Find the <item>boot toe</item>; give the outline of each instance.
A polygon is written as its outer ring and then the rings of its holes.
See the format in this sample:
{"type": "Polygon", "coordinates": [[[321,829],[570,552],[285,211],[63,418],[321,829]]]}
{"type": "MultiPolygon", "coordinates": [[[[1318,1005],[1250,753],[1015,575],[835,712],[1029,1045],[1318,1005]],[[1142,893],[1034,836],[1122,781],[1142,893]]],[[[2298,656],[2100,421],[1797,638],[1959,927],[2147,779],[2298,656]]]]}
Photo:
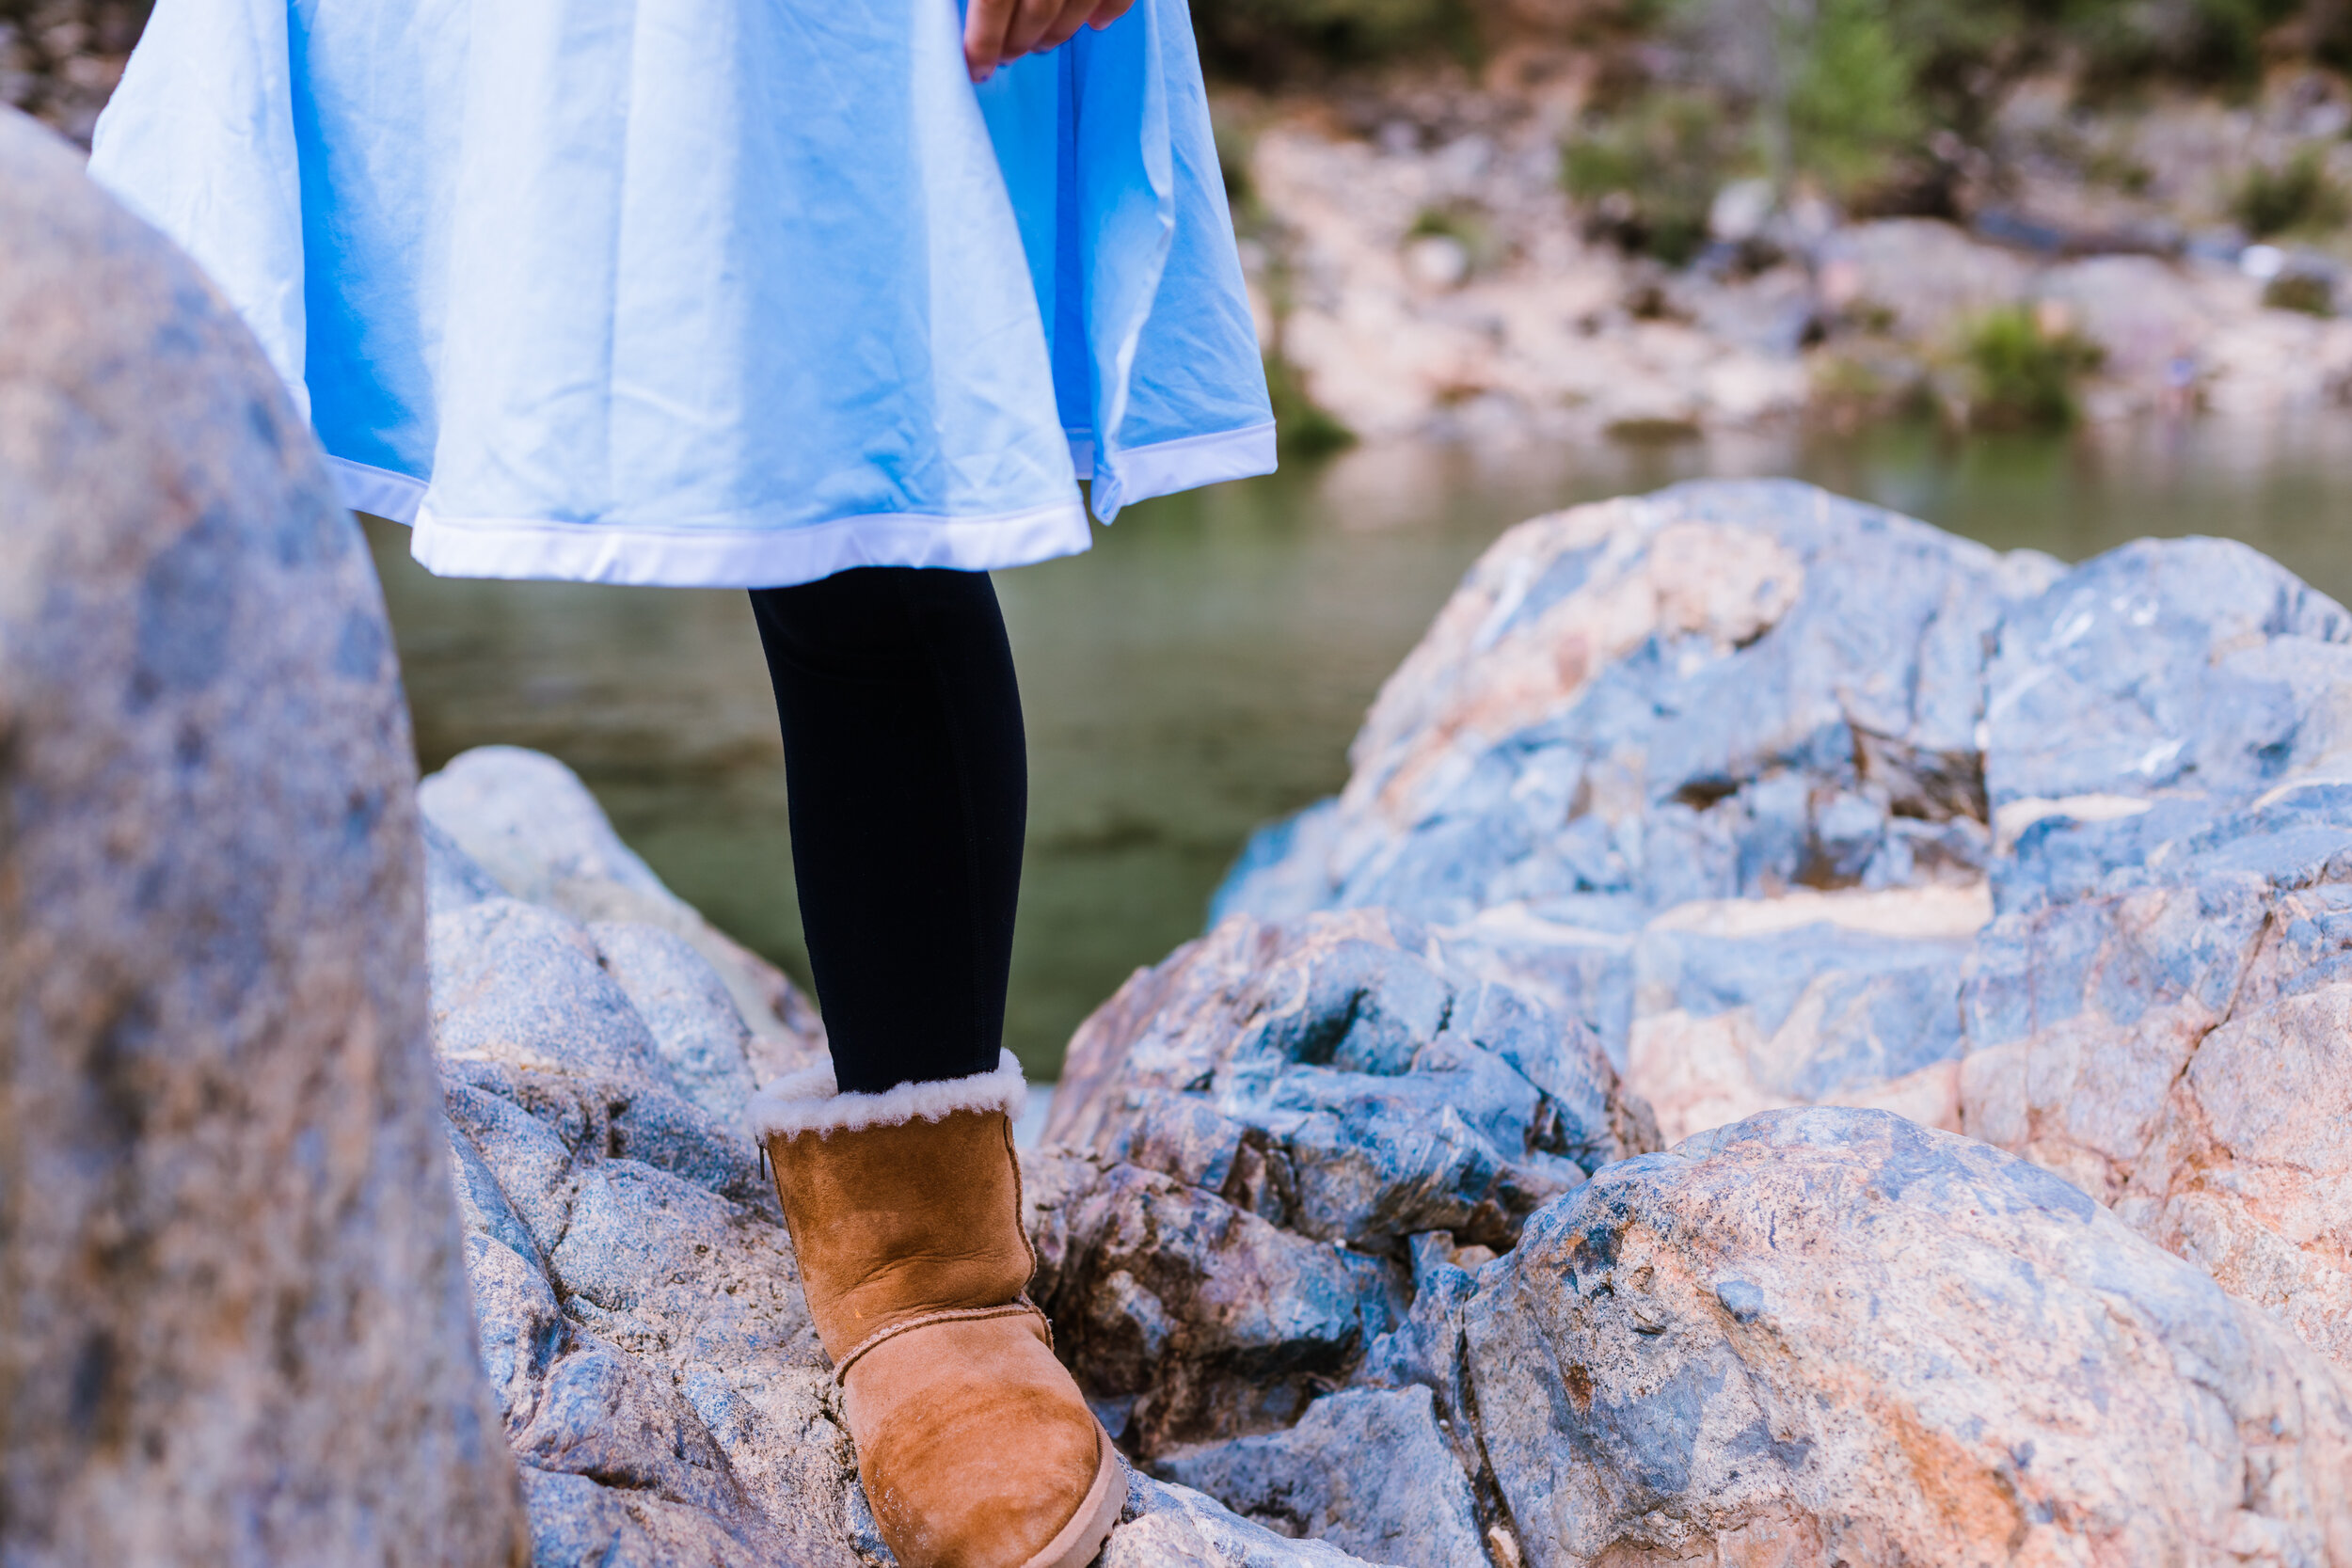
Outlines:
{"type": "Polygon", "coordinates": [[[848,1413],[860,1455],[860,1472],[881,1532],[904,1568],[1083,1568],[1100,1547],[1124,1497],[1119,1463],[1071,1377],[1046,1346],[1037,1319],[1026,1315],[934,1323],[886,1340],[857,1359],[847,1379],[848,1413]]]}

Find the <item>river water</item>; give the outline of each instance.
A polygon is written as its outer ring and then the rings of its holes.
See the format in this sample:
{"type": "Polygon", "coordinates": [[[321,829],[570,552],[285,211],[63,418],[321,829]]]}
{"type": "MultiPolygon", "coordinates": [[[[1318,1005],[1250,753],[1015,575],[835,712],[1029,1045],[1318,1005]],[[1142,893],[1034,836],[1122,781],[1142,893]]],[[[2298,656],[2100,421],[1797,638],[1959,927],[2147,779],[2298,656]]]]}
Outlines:
{"type": "MultiPolygon", "coordinates": [[[[1329,464],[1131,508],[1089,554],[997,577],[1020,667],[1032,755],[1031,831],[1007,1036],[1033,1077],[1053,1077],[1071,1029],[1129,974],[1199,931],[1206,898],[1253,826],[1337,789],[1346,775],[1345,750],[1367,705],[1480,550],[1515,521],[1554,507],[1697,477],[1790,474],[1898,509],[2001,547],[2032,546],[2077,561],[2139,535],[2222,534],[2249,541],[2340,599],[2352,599],[2352,416],[2283,428],[2195,421],[2074,437],[1947,437],[1932,428],[1896,428],[1848,437],[1744,438],[1482,459],[1460,450],[1358,451],[1329,464]]],[[[548,751],[577,768],[655,870],[723,927],[806,981],[786,820],[782,758],[755,632],[741,594],[436,580],[408,561],[402,529],[371,521],[426,769],[472,745],[505,741],[548,751]]]]}

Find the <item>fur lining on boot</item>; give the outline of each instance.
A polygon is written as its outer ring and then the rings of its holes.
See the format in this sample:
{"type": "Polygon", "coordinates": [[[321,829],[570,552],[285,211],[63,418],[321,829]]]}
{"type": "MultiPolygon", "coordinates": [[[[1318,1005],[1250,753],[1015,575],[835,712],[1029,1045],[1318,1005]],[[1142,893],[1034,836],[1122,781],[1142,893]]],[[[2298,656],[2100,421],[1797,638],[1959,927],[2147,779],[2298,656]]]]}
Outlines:
{"type": "Polygon", "coordinates": [[[1002,1111],[1017,1122],[1027,1102],[1027,1088],[1018,1062],[1009,1051],[1003,1051],[996,1070],[952,1080],[904,1084],[881,1094],[837,1093],[832,1066],[820,1066],[775,1079],[760,1088],[747,1108],[747,1117],[759,1141],[813,1131],[826,1132],[900,1124],[918,1119],[939,1121],[960,1111],[1002,1111]]]}

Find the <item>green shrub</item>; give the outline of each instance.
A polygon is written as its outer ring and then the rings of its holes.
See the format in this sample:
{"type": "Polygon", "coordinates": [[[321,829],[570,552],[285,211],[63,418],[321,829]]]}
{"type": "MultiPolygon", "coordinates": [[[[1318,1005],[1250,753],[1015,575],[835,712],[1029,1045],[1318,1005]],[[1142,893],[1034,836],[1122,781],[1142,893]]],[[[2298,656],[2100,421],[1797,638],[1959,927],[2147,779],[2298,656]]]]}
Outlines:
{"type": "Polygon", "coordinates": [[[1895,12],[1901,8],[1883,0],[1820,0],[1812,26],[1801,40],[1788,90],[1790,152],[1795,168],[1819,177],[1833,192],[1850,196],[1885,180],[1891,163],[1915,146],[1928,128],[1916,99],[1916,64],[1895,30],[1895,12]]]}
{"type": "Polygon", "coordinates": [[[2234,216],[2251,236],[2260,239],[2295,231],[2325,230],[2342,227],[2352,213],[2352,200],[2329,173],[2320,150],[2312,146],[2300,149],[2282,167],[2257,166],[2247,173],[2233,201],[2234,216]]]}
{"type": "Polygon", "coordinates": [[[1267,354],[1263,364],[1281,452],[1310,459],[1332,454],[1355,445],[1359,438],[1344,423],[1314,401],[1306,388],[1296,367],[1278,350],[1267,354]]]}
{"type": "Polygon", "coordinates": [[[1866,346],[1858,351],[1841,349],[1816,356],[1810,363],[1808,418],[1832,430],[1850,433],[1864,426],[1897,419],[1931,418],[1935,411],[1933,389],[1922,367],[1904,354],[1871,353],[1866,346]]]}
{"type": "Polygon", "coordinates": [[[2097,346],[2067,328],[2049,330],[2034,309],[2019,306],[1997,309],[1976,319],[1963,333],[1962,356],[1969,375],[1968,422],[1986,429],[2046,429],[2069,427],[2079,418],[2078,385],[2100,365],[2103,356],[2097,346]]]}
{"type": "Polygon", "coordinates": [[[1591,127],[1563,145],[1561,177],[1566,192],[1589,208],[1590,227],[1631,249],[1677,266],[1688,262],[1706,244],[1708,214],[1717,189],[1741,166],[1744,140],[1725,122],[1723,108],[1709,96],[1688,92],[1657,92],[1636,102],[1622,115],[1591,127]]]}
{"type": "Polygon", "coordinates": [[[1214,123],[1214,142],[1230,210],[1238,234],[1249,235],[1263,226],[1265,214],[1250,168],[1255,148],[1255,137],[1247,131],[1219,117],[1214,123]]]}
{"type": "MultiPolygon", "coordinates": [[[[1967,145],[1984,145],[2012,86],[2034,73],[2071,69],[2090,97],[2113,97],[2167,80],[2241,92],[2258,85],[2267,47],[2294,40],[2322,59],[2352,67],[2352,0],[1670,0],[1661,19],[1661,40],[1674,45],[1677,79],[1700,81],[1752,118],[1755,139],[1787,151],[1789,170],[1867,203],[1875,184],[1916,179],[1939,166],[1932,134],[1950,131],[1967,145]],[[1784,125],[1771,122],[1777,105],[1787,108],[1784,125]]],[[[2144,185],[2145,173],[2124,168],[2116,182],[2144,185]]]]}
{"type": "Polygon", "coordinates": [[[2078,160],[2086,180],[2136,197],[2146,195],[2154,184],[2154,171],[2126,148],[2110,144],[2090,150],[2078,160]]]}
{"type": "Polygon", "coordinates": [[[2250,88],[2260,81],[2265,34],[2306,8],[2321,9],[2332,0],[2074,0],[2058,7],[2059,41],[2074,54],[2094,96],[2130,89],[2153,79],[2169,79],[2240,90],[2250,88]]]}
{"type": "MultiPolygon", "coordinates": [[[[2127,94],[2162,79],[2243,91],[2258,85],[2267,41],[2291,41],[2335,69],[2352,69],[2352,7],[2344,0],[1583,0],[1565,20],[1536,30],[1547,42],[1650,43],[1689,37],[1697,23],[1742,18],[1814,18],[1791,42],[1790,82],[1816,69],[1832,98],[1861,98],[1869,114],[1896,108],[1923,124],[1979,138],[2011,84],[2032,71],[2072,66],[2093,95],[2127,94]],[[1843,77],[1820,61],[1864,62],[1866,76],[1843,77]],[[1900,57],[1901,70],[1876,76],[1889,51],[1900,57]],[[1883,83],[1900,78],[1905,90],[1889,95],[1883,83]]],[[[1529,35],[1533,24],[1486,0],[1191,0],[1196,32],[1214,73],[1267,82],[1324,69],[1391,60],[1437,51],[1473,60],[1487,41],[1529,35]]],[[[1719,82],[1722,51],[1691,50],[1699,78],[1719,82]]],[[[1823,105],[1833,124],[1855,106],[1823,105]]]]}
{"type": "Polygon", "coordinates": [[[1470,0],[1192,0],[1194,26],[1205,62],[1215,73],[1264,82],[1278,81],[1322,66],[1364,64],[1433,48],[1464,56],[1475,52],[1475,24],[1470,0]]]}
{"type": "Polygon", "coordinates": [[[1451,239],[1459,245],[1471,271],[1483,271],[1491,267],[1499,261],[1501,249],[1488,213],[1476,202],[1459,200],[1422,209],[1405,235],[1406,241],[1429,237],[1451,239]]]}
{"type": "Polygon", "coordinates": [[[2335,313],[2334,285],[2327,278],[2310,272],[2289,271],[2271,280],[2265,287],[2262,303],[2267,308],[2287,310],[2322,318],[2331,318],[2335,313]]]}

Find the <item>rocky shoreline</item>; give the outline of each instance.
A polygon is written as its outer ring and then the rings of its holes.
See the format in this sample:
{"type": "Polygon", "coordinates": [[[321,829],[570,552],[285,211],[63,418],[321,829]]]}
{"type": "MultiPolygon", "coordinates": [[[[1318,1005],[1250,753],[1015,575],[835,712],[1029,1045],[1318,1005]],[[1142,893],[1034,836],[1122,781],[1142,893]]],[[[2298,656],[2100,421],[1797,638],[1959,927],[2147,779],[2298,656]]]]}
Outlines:
{"type": "Polygon", "coordinates": [[[1250,177],[1283,227],[1279,246],[1251,246],[1263,340],[1298,368],[1304,391],[1362,440],[1457,439],[1487,447],[1617,437],[1663,439],[1815,420],[1847,426],[1922,404],[1970,419],[1962,335],[1989,312],[2016,307],[2092,345],[2102,369],[2084,385],[2084,411],[2095,421],[2198,411],[2256,419],[2340,412],[2352,403],[2352,323],[2265,305],[2265,266],[2240,237],[2176,254],[2075,254],[1993,241],[1936,217],[1821,224],[1760,270],[1670,270],[1588,240],[1557,185],[1557,147],[1551,135],[1524,128],[1515,139],[1472,133],[1434,148],[1329,137],[1311,127],[1277,127],[1256,138],[1250,177]],[[1446,209],[1476,211],[1497,259],[1473,264],[1463,239],[1413,232],[1446,209]]]}
{"type": "Polygon", "coordinates": [[[1245,246],[1265,345],[1294,368],[1304,393],[1366,443],[1438,438],[1494,448],[1614,436],[1652,441],[1818,421],[1839,427],[1923,407],[1963,424],[1974,417],[1966,337],[1995,311],[2026,311],[2053,337],[2082,344],[2081,413],[2095,422],[2209,411],[2222,417],[2342,416],[2352,401],[2352,294],[2340,256],[2255,244],[2226,214],[2228,182],[2318,135],[2341,178],[2352,176],[2337,93],[2282,91],[2258,111],[2185,103],[2135,118],[2078,125],[2043,97],[2021,94],[2008,136],[2026,148],[2096,146],[2106,162],[2154,167],[2135,197],[2096,185],[2067,160],[2028,152],[1966,224],[1937,216],[1849,220],[1819,199],[1773,211],[1769,188],[1735,181],[1717,194],[1714,245],[1687,268],[1628,253],[1608,238],[1599,209],[1562,191],[1562,145],[1580,123],[1586,89],[1573,81],[1546,95],[1425,88],[1352,104],[1343,115],[1319,103],[1232,103],[1245,246]],[[2290,273],[2312,280],[2299,295],[2272,287],[2290,273]]]}
{"type": "MultiPolygon", "coordinates": [[[[1106,1562],[1572,1564],[1688,1560],[2352,1561],[2352,1278],[2342,1215],[2352,1166],[2345,790],[2352,617],[2242,546],[2147,541],[2079,567],[1983,548],[1803,486],[1699,485],[1533,520],[1493,546],[1374,707],[1345,795],[1261,836],[1207,936],[1136,977],[1080,1031],[1026,1179],[1057,1343],[1139,1474],[1106,1562]]],[[[767,1017],[756,1047],[714,972],[685,942],[514,896],[562,884],[575,911],[612,909],[601,877],[653,891],[575,781],[531,752],[488,752],[425,784],[436,1005],[485,1347],[531,1497],[540,1561],[880,1561],[755,1152],[732,1118],[755,1074],[814,1053],[804,1024],[767,1017]],[[500,823],[570,823],[522,856],[500,823]]]]}

